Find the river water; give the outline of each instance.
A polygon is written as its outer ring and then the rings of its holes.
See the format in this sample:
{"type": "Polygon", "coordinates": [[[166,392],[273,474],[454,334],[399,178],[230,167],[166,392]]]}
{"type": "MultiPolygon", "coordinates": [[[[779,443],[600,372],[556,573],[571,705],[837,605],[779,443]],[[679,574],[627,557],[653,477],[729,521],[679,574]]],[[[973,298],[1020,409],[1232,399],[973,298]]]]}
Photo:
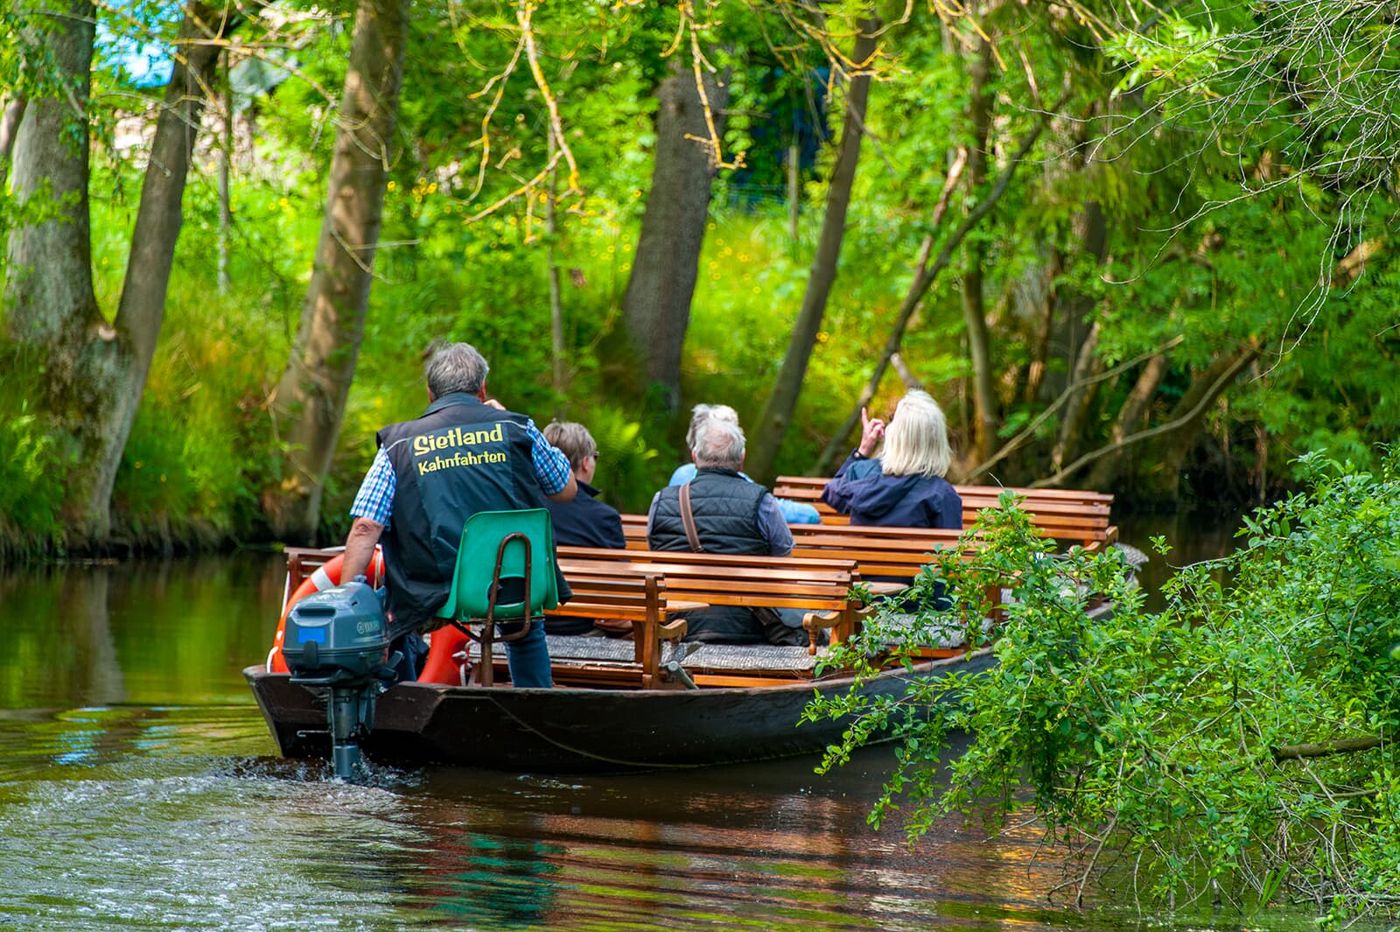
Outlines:
{"type": "MultiPolygon", "coordinates": [[[[679,773],[564,778],[439,768],[399,770],[376,764],[368,786],[331,782],[323,764],[280,760],[239,670],[265,656],[284,586],[280,556],[250,553],[215,559],[123,564],[76,564],[0,576],[4,637],[0,660],[0,925],[20,928],[359,929],[423,926],[493,929],[546,925],[569,928],[715,927],[896,928],[1242,928],[1241,916],[1142,917],[1116,894],[1099,890],[1083,912],[1049,896],[1062,875],[1053,858],[1038,857],[1036,829],[1029,826],[989,840],[977,825],[950,818],[911,849],[895,825],[875,833],[864,823],[890,756],[876,748],[834,776],[816,776],[810,759],[679,773]]],[[[1191,535],[1176,559],[1197,558],[1228,544],[1229,535],[1191,535]]],[[[1275,912],[1249,918],[1249,928],[1308,928],[1306,917],[1275,912]]],[[[1144,533],[1180,533],[1148,521],[1144,533]]]]}

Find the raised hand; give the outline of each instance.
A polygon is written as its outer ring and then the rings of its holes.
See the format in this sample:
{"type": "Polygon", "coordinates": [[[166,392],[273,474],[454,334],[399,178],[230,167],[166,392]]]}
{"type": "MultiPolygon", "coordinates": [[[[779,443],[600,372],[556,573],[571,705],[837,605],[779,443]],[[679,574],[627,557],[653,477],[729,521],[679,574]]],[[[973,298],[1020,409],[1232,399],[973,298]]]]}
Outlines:
{"type": "Polygon", "coordinates": [[[866,407],[861,408],[862,438],[858,448],[861,455],[868,457],[873,455],[874,451],[883,437],[886,425],[883,419],[869,417],[866,407]]]}

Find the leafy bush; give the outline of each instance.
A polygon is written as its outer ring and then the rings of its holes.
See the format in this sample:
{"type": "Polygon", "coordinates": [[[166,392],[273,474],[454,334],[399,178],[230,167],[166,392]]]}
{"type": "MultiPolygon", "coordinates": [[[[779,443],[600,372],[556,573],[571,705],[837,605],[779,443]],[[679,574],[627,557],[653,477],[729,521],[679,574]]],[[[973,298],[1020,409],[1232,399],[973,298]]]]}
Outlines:
{"type": "Polygon", "coordinates": [[[11,380],[0,378],[0,448],[7,452],[0,459],[0,542],[0,557],[22,555],[29,551],[42,551],[62,541],[60,515],[62,483],[51,481],[62,473],[63,461],[56,438],[47,431],[41,419],[31,413],[23,395],[4,383],[11,380]]]}
{"type": "MultiPolygon", "coordinates": [[[[961,598],[959,624],[982,616],[986,607],[967,595],[1008,586],[1013,597],[997,629],[995,669],[977,676],[962,672],[918,681],[897,701],[871,702],[852,694],[812,703],[807,717],[854,715],[843,742],[829,751],[823,768],[842,763],[853,748],[893,729],[899,764],[870,818],[877,824],[902,807],[911,839],[948,812],[982,813],[996,826],[1029,801],[1071,870],[1070,882],[1079,889],[1101,872],[1143,900],[1179,906],[1206,895],[1247,907],[1283,896],[1307,901],[1336,917],[1394,903],[1400,886],[1400,766],[1394,743],[1400,716],[1400,454],[1392,450],[1374,475],[1313,455],[1301,461],[1311,489],[1245,519],[1243,547],[1230,557],[1182,568],[1165,588],[1166,610],[1148,613],[1120,557],[1075,551],[1045,560],[1025,520],[1011,507],[985,515],[973,532],[988,535],[991,544],[966,563],[951,554],[935,570],[961,598]],[[945,768],[941,756],[954,732],[971,734],[969,749],[945,768]],[[1111,614],[1089,612],[1093,592],[1111,599],[1111,614]]],[[[883,645],[865,636],[839,656],[869,677],[876,672],[866,658],[883,645]]],[[[948,620],[948,612],[925,611],[916,616],[923,627],[948,620]]]]}

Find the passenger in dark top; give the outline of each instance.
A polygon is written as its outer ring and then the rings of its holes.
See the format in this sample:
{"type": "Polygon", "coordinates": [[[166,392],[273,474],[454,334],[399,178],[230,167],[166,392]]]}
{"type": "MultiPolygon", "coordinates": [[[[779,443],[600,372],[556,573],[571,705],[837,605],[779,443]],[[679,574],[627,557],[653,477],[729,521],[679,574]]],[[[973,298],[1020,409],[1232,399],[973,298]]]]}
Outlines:
{"type": "Polygon", "coordinates": [[[954,487],[944,478],[951,460],[944,414],[930,395],[921,391],[911,391],[901,399],[887,428],[882,419],[870,419],[862,411],[863,427],[861,442],[826,487],[821,498],[838,511],[850,515],[852,525],[962,529],[962,502],[954,487]],[[870,459],[882,436],[885,449],[878,460],[870,459]]]}
{"type": "Polygon", "coordinates": [[[555,544],[562,545],[625,549],[626,544],[619,511],[596,498],[600,492],[590,484],[596,472],[598,455],[597,444],[584,425],[573,422],[552,422],[541,431],[548,442],[566,455],[578,487],[578,495],[569,502],[547,502],[553,524],[555,544]]]}
{"type": "MultiPolygon", "coordinates": [[[[545,502],[551,514],[555,545],[578,546],[625,549],[626,543],[619,513],[616,509],[597,499],[598,490],[590,484],[596,473],[598,450],[595,440],[583,425],[575,422],[552,422],[544,427],[542,432],[546,440],[566,456],[578,488],[577,497],[566,503],[545,502]]],[[[579,635],[595,633],[595,621],[591,618],[563,616],[553,616],[545,618],[545,632],[550,635],[579,635]]]]}

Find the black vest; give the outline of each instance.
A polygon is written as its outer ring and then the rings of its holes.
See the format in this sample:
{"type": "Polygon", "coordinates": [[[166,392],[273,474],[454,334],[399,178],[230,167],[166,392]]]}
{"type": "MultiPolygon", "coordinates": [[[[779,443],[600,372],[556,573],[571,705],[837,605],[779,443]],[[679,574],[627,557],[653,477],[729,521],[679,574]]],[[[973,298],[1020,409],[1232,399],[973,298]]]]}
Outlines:
{"type": "MultiPolygon", "coordinates": [[[[387,608],[400,621],[426,625],[448,596],[465,520],[477,511],[543,508],[547,500],[533,473],[531,440],[525,429],[528,419],[523,415],[497,410],[464,393],[451,393],[433,401],[419,419],[384,427],[376,437],[395,470],[396,486],[389,526],[382,537],[388,587],[387,608]]],[[[561,601],[568,589],[560,588],[561,601]]]]}
{"type": "MultiPolygon", "coordinates": [[[[719,554],[768,554],[771,546],[762,534],[758,520],[759,507],[768,489],[740,477],[735,470],[699,469],[690,486],[691,508],[702,551],[719,554]]],[[[661,551],[687,551],[691,549],[680,514],[679,501],[679,486],[670,486],[660,491],[648,537],[651,549],[661,551]]]]}

